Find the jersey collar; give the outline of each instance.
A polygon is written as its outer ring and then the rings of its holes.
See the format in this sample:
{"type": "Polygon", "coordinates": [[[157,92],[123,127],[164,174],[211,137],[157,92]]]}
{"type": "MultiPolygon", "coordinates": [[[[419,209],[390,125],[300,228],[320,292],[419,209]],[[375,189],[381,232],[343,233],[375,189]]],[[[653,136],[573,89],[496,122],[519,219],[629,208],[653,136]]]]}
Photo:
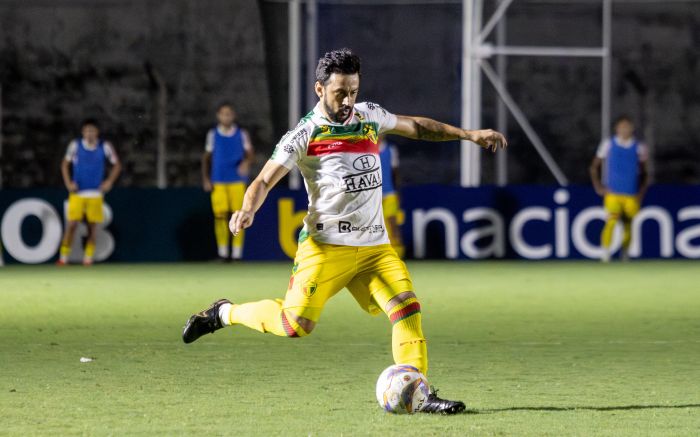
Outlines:
{"type": "Polygon", "coordinates": [[[633,145],[636,141],[636,140],[635,136],[631,137],[626,141],[621,140],[617,135],[614,135],[614,139],[615,143],[624,147],[629,147],[633,145]]]}

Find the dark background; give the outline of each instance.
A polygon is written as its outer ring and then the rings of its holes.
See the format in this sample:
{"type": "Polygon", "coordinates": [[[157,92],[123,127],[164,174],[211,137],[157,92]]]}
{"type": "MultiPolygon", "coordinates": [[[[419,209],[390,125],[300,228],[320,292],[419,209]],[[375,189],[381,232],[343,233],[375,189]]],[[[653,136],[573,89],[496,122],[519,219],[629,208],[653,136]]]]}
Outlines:
{"type": "MultiPolygon", "coordinates": [[[[105,137],[114,143],[125,165],[118,184],[125,187],[155,186],[157,86],[153,76],[160,75],[167,85],[167,177],[169,186],[199,185],[199,161],[206,131],[214,122],[215,104],[226,99],[234,102],[242,125],[251,131],[261,166],[287,127],[288,52],[286,3],[270,1],[197,0],[143,1],[119,0],[0,0],[0,82],[2,86],[3,186],[10,188],[61,186],[59,164],[68,142],[77,135],[80,121],[87,116],[100,119],[105,137]]],[[[700,2],[624,2],[613,5],[612,114],[630,113],[653,146],[654,180],[667,183],[700,183],[700,2]]],[[[460,103],[461,4],[382,5],[319,1],[318,52],[344,46],[352,47],[363,59],[362,100],[373,100],[395,113],[423,115],[458,124],[460,103]]],[[[510,57],[507,70],[509,89],[571,182],[588,183],[587,166],[600,139],[600,59],[510,57]]],[[[601,46],[601,3],[516,0],[507,13],[509,45],[601,46]]],[[[423,144],[397,139],[402,157],[402,176],[406,184],[459,183],[459,148],[455,143],[423,144]]],[[[509,122],[509,182],[553,184],[552,177],[512,118],[509,122]]],[[[495,94],[484,78],[483,126],[494,126],[495,94]]],[[[483,158],[483,183],[494,182],[493,157],[483,158]]],[[[486,0],[486,19],[496,4],[486,0]]]]}

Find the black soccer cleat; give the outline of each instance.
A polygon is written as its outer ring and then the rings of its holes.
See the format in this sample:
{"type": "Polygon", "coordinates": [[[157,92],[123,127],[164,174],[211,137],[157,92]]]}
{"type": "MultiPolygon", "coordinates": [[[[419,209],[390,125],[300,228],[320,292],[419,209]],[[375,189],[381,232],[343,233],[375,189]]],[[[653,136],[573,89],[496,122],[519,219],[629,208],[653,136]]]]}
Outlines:
{"type": "Polygon", "coordinates": [[[437,395],[438,390],[433,387],[432,386],[429,395],[420,412],[437,414],[450,415],[458,414],[464,412],[466,408],[465,404],[460,401],[452,401],[439,398],[437,395]]]}
{"type": "Polygon", "coordinates": [[[223,325],[219,317],[219,308],[224,304],[232,304],[228,299],[220,299],[210,305],[207,309],[193,315],[189,319],[184,326],[182,336],[184,343],[190,343],[196,340],[200,337],[206,334],[212,333],[223,327],[223,325]]]}

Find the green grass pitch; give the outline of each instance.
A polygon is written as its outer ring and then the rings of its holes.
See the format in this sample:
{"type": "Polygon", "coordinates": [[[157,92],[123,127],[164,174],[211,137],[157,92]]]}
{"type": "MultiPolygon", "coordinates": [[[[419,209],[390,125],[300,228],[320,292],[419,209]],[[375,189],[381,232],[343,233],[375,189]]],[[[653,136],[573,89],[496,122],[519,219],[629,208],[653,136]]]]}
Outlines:
{"type": "Polygon", "coordinates": [[[98,265],[93,267],[11,266],[0,268],[0,435],[421,435],[489,435],[578,436],[700,435],[700,266],[692,261],[645,261],[606,265],[589,262],[413,262],[408,264],[422,305],[431,366],[428,378],[445,397],[465,400],[472,413],[451,417],[421,415],[395,416],[382,412],[374,397],[374,383],[381,370],[391,364],[390,325],[384,316],[370,317],[344,291],[330,301],[314,334],[302,339],[278,338],[237,327],[225,329],[187,346],[181,342],[181,328],[188,316],[221,296],[237,301],[283,296],[292,263],[98,265]],[[81,364],[81,356],[95,359],[81,364]]]}

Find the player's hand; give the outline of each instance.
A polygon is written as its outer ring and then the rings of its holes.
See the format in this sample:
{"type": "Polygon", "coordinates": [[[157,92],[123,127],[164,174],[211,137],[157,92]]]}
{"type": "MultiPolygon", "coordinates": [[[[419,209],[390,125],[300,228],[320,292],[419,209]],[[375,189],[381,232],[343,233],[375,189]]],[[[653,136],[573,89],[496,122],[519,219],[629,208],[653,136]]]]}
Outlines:
{"type": "Polygon", "coordinates": [[[211,192],[213,188],[210,179],[204,179],[203,182],[203,190],[206,192],[211,192]]]}
{"type": "Polygon", "coordinates": [[[112,189],[113,185],[111,182],[107,181],[103,181],[100,185],[100,190],[102,193],[106,193],[110,191],[112,189]]]}
{"type": "Polygon", "coordinates": [[[74,182],[71,181],[67,186],[68,191],[72,193],[77,192],[78,190],[78,185],[74,182]]]}
{"type": "Polygon", "coordinates": [[[495,152],[500,148],[503,149],[507,147],[507,142],[504,136],[499,132],[489,129],[484,130],[466,131],[463,139],[471,141],[483,148],[495,152]]]}
{"type": "Polygon", "coordinates": [[[250,172],[250,162],[247,160],[243,160],[239,165],[237,169],[238,172],[240,176],[244,176],[245,177],[249,176],[250,172]]]}
{"type": "Polygon", "coordinates": [[[254,212],[240,210],[234,212],[230,220],[229,225],[230,230],[234,236],[244,229],[248,228],[252,225],[254,217],[254,212]]]}

